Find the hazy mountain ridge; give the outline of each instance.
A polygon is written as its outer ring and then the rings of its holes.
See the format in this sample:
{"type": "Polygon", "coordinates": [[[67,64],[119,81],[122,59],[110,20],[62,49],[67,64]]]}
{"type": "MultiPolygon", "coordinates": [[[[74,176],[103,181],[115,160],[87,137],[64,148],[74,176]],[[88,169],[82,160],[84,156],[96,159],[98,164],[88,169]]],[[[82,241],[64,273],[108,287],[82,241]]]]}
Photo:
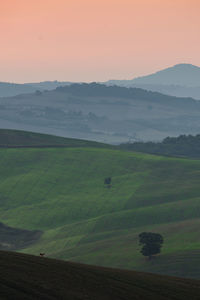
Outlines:
{"type": "Polygon", "coordinates": [[[186,86],[195,87],[200,85],[200,67],[195,66],[191,64],[178,64],[176,65],[168,68],[157,72],[153,74],[133,79],[133,82],[136,83],[159,84],[170,85],[175,85],[186,86]]]}
{"type": "Polygon", "coordinates": [[[200,67],[195,66],[190,64],[179,64],[174,66],[157,72],[146,76],[143,76],[129,80],[110,80],[105,83],[108,85],[117,85],[127,87],[137,87],[148,90],[155,91],[165,94],[173,96],[182,97],[192,97],[200,101],[200,67]]]}
{"type": "MultiPolygon", "coordinates": [[[[140,98],[141,96],[141,100],[145,101],[146,100],[152,102],[156,101],[155,102],[157,103],[162,102],[162,105],[163,104],[167,103],[164,101],[171,101],[172,105],[176,103],[180,103],[180,99],[176,97],[168,97],[168,96],[155,91],[155,92],[145,90],[141,88],[134,87],[134,88],[128,87],[130,88],[126,88],[118,86],[108,86],[94,82],[88,84],[87,83],[77,84],[79,83],[72,84],[69,86],[56,87],[56,91],[61,92],[67,92],[73,94],[73,95],[91,97],[95,96],[96,97],[111,97],[133,99],[140,98]]],[[[185,97],[183,97],[187,99],[181,99],[185,101],[185,103],[189,100],[191,102],[195,103],[194,99],[190,97],[188,97],[189,99],[185,97]]]]}
{"type": "Polygon", "coordinates": [[[43,81],[45,82],[31,83],[27,83],[21,84],[5,82],[0,82],[0,97],[10,97],[15,96],[21,94],[28,94],[36,92],[38,90],[44,91],[45,90],[51,90],[55,89],[60,86],[70,85],[72,83],[68,82],[50,81],[43,81]]]}
{"type": "Polygon", "coordinates": [[[138,88],[127,88],[115,86],[107,86],[95,83],[89,84],[73,84],[69,86],[61,87],[51,91],[37,92],[33,94],[20,95],[13,97],[0,99],[0,127],[2,128],[26,130],[69,137],[98,141],[114,144],[130,140],[160,140],[168,136],[177,136],[181,134],[198,134],[200,131],[199,116],[200,110],[200,103],[191,98],[182,98],[172,97],[155,92],[151,92],[138,88]]]}

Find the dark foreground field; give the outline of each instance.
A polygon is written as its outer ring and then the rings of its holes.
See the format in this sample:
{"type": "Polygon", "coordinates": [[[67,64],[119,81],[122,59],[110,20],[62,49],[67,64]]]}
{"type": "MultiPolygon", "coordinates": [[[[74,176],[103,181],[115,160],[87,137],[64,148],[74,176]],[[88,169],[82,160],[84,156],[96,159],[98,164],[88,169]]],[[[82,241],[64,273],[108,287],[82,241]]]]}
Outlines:
{"type": "Polygon", "coordinates": [[[10,252],[0,252],[0,299],[65,299],[71,300],[76,299],[106,300],[109,299],[134,299],[138,300],[153,299],[178,299],[182,300],[187,299],[200,299],[200,282],[195,280],[179,279],[179,278],[140,273],[132,271],[124,271],[115,269],[103,268],[85,265],[26,255],[10,252]]]}

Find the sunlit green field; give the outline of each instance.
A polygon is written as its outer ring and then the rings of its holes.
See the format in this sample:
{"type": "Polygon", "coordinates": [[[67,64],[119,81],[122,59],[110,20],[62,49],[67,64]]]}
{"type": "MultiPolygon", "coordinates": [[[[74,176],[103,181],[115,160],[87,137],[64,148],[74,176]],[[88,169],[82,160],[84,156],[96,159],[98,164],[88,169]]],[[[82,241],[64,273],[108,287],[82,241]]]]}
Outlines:
{"type": "Polygon", "coordinates": [[[200,161],[174,158],[170,158],[101,148],[77,148],[56,148],[0,149],[0,221],[11,226],[28,229],[40,229],[44,232],[40,240],[22,252],[37,254],[41,251],[45,252],[46,256],[100,265],[149,271],[188,276],[200,277],[200,184],[200,161]],[[137,235],[143,231],[153,231],[161,233],[165,240],[161,255],[149,262],[140,255],[137,235]],[[112,177],[112,188],[107,188],[104,184],[105,177],[112,177]]]}

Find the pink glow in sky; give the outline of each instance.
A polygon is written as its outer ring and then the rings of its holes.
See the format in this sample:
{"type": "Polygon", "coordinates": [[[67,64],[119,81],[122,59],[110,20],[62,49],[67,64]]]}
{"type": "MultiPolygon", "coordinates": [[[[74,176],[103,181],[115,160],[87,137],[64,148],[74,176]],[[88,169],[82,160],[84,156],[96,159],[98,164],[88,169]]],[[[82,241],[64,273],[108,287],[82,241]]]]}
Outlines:
{"type": "Polygon", "coordinates": [[[103,81],[109,79],[126,79],[153,72],[178,63],[191,63],[200,66],[200,0],[195,0],[0,0],[0,40],[1,44],[0,59],[1,70],[0,75],[0,81],[24,82],[48,80],[89,81],[103,81]]]}

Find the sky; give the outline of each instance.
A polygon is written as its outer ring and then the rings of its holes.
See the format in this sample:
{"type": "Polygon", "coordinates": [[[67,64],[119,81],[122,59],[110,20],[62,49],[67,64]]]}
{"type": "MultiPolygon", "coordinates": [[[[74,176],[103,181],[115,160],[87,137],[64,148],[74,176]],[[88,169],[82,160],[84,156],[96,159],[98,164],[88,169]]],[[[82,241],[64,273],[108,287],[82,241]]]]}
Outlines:
{"type": "Polygon", "coordinates": [[[200,66],[200,0],[195,0],[0,0],[0,64],[1,68],[0,81],[19,82],[34,82],[48,80],[73,81],[105,81],[109,79],[127,79],[148,74],[179,63],[190,63],[200,66]]]}

